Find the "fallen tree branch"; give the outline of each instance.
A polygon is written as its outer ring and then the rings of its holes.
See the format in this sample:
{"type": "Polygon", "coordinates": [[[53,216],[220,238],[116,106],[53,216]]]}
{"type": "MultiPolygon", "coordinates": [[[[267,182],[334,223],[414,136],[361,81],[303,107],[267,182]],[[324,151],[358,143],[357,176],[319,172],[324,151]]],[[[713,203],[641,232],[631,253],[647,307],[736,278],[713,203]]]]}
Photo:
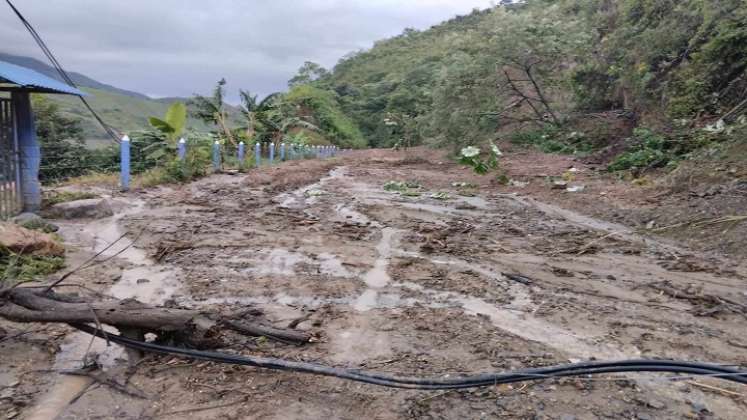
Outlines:
{"type": "Polygon", "coordinates": [[[223,321],[222,324],[235,331],[252,336],[263,336],[283,342],[297,345],[310,342],[312,338],[311,334],[302,331],[294,330],[280,329],[255,323],[250,323],[243,321],[223,321]]]}
{"type": "Polygon", "coordinates": [[[17,288],[7,292],[5,298],[0,301],[0,316],[14,322],[51,322],[72,324],[96,324],[101,330],[101,325],[109,325],[133,335],[141,336],[147,333],[153,333],[161,338],[175,341],[199,348],[215,347],[220,343],[221,329],[228,329],[245,335],[262,336],[285,343],[302,344],[312,341],[312,334],[301,331],[272,327],[256,321],[241,320],[216,314],[205,314],[192,310],[153,307],[131,299],[90,302],[74,296],[39,292],[29,288],[17,288]]]}

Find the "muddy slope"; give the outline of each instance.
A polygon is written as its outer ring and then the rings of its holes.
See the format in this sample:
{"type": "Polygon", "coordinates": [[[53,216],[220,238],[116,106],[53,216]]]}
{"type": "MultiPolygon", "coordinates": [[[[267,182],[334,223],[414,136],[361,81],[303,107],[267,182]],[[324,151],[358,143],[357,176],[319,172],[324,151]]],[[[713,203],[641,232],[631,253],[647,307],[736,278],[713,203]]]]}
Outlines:
{"type": "MultiPolygon", "coordinates": [[[[737,263],[637,235],[631,228],[596,219],[531,197],[531,189],[520,195],[495,187],[438,157],[415,158],[387,152],[368,152],[333,161],[296,162],[239,176],[213,176],[187,186],[157,189],[122,197],[133,204],[113,221],[117,232],[143,233],[129,254],[118,257],[114,266],[82,273],[76,281],[121,297],[134,296],[166,305],[223,311],[247,309],[261,311],[281,326],[302,318],[299,328],[317,332],[319,341],[303,348],[226,336],[228,351],[303,360],[417,376],[440,376],[555,364],[574,360],[655,357],[747,364],[747,341],[744,337],[745,269],[737,263]],[[417,196],[391,194],[381,187],[392,179],[422,184],[417,196]],[[453,182],[481,183],[473,196],[460,195],[453,182]],[[436,192],[448,192],[448,200],[429,197],[436,192]]],[[[515,387],[506,386],[441,393],[391,390],[333,379],[217,365],[151,355],[130,376],[129,385],[148,396],[143,400],[95,385],[62,412],[61,418],[365,418],[389,419],[410,418],[745,418],[743,388],[710,379],[672,381],[661,375],[549,380],[515,387]]],[[[37,348],[38,342],[13,340],[1,344],[12,365],[0,371],[28,394],[22,405],[13,393],[0,403],[27,416],[44,396],[50,377],[21,362],[19,353],[37,348]]],[[[78,238],[82,253],[109,231],[82,224],[65,235],[78,238]]],[[[69,335],[57,340],[64,347],[80,339],[69,335]]],[[[41,366],[53,359],[29,353],[41,366]]],[[[112,362],[109,369],[122,369],[123,362],[112,362]]]]}

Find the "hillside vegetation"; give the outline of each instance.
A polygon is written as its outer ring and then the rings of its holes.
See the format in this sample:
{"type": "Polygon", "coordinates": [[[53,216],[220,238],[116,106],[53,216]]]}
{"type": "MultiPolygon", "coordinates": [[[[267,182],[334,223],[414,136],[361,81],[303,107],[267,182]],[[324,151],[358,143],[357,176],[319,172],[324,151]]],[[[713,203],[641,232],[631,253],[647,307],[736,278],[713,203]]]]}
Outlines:
{"type": "Polygon", "coordinates": [[[633,150],[632,165],[661,165],[701,147],[726,140],[738,132],[739,118],[747,96],[747,8],[742,0],[593,0],[582,2],[567,0],[530,0],[506,5],[456,18],[425,31],[407,30],[399,36],[376,43],[372,49],[347,55],[330,71],[318,71],[316,80],[305,81],[334,94],[345,113],[351,117],[372,146],[390,146],[405,140],[455,148],[504,137],[525,144],[535,144],[550,151],[587,153],[626,140],[618,151],[633,150]],[[726,124],[716,123],[722,116],[726,124]]]}
{"type": "MultiPolygon", "coordinates": [[[[148,117],[156,115],[163,115],[169,107],[169,103],[156,100],[139,98],[103,90],[86,87],[82,87],[83,91],[90,94],[87,100],[107,124],[125,133],[143,129],[149,126],[148,117]]],[[[60,112],[67,117],[79,119],[83,130],[83,137],[87,140],[108,140],[106,134],[98,123],[77,97],[62,95],[48,95],[50,101],[58,104],[60,112]]],[[[207,130],[209,126],[196,119],[190,119],[189,126],[199,130],[207,130]]]]}

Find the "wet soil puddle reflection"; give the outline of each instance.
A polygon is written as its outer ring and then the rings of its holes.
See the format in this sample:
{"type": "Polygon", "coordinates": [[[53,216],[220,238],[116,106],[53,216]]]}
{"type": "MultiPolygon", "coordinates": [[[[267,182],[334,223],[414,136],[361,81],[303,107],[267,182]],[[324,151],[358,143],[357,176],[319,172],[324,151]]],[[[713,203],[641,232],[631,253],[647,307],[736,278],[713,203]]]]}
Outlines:
{"type": "MultiPolygon", "coordinates": [[[[177,269],[155,265],[143,250],[136,248],[129,238],[122,238],[113,246],[102,253],[100,258],[116,257],[126,261],[134,267],[124,269],[120,278],[106,294],[119,299],[134,298],[146,303],[161,304],[171,297],[181,288],[181,284],[176,278],[179,273],[177,269]]],[[[125,217],[143,213],[145,206],[144,201],[138,201],[114,216],[86,223],[61,222],[59,234],[68,242],[83,247],[90,247],[93,253],[99,253],[125,233],[119,222],[125,217]]],[[[76,369],[81,367],[87,355],[97,354],[97,360],[105,369],[113,367],[124,354],[124,350],[118,346],[107,347],[105,340],[93,339],[87,334],[77,332],[69,335],[56,356],[54,370],[76,369]]],[[[90,378],[67,375],[58,377],[50,392],[43,397],[28,419],[49,419],[57,417],[73,400],[91,384],[90,378]]]]}

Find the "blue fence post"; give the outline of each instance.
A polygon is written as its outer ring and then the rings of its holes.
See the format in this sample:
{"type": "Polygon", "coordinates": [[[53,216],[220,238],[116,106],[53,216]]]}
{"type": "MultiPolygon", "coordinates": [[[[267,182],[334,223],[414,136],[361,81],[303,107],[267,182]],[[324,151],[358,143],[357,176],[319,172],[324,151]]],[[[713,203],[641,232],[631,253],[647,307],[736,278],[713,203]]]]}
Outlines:
{"type": "Polygon", "coordinates": [[[286,147],[285,143],[281,143],[280,150],[280,159],[281,161],[285,161],[286,159],[286,147]]]}
{"type": "Polygon", "coordinates": [[[213,168],[215,172],[219,172],[220,171],[221,163],[221,154],[220,145],[219,141],[216,140],[213,145],[213,168]]]}
{"type": "Polygon", "coordinates": [[[238,163],[240,167],[243,167],[244,163],[245,153],[245,142],[241,141],[238,146],[238,151],[237,155],[238,163]]]}
{"type": "Polygon", "coordinates": [[[120,144],[120,170],[120,184],[122,191],[128,191],[130,186],[130,147],[131,145],[130,138],[126,135],[122,137],[120,144]]]}
{"type": "Polygon", "coordinates": [[[258,141],[255,145],[255,166],[258,167],[260,166],[261,160],[261,145],[258,141]]]}
{"type": "Polygon", "coordinates": [[[186,140],[183,138],[181,138],[178,143],[178,156],[179,160],[183,162],[185,160],[186,156],[186,140]]]}
{"type": "Polygon", "coordinates": [[[39,175],[41,160],[41,147],[36,135],[36,130],[34,122],[34,115],[31,104],[29,92],[19,91],[11,93],[12,107],[15,114],[17,154],[12,158],[17,162],[16,172],[11,175],[21,183],[16,187],[20,194],[19,200],[23,204],[23,211],[36,212],[41,208],[42,200],[41,185],[39,179],[39,175]]]}

